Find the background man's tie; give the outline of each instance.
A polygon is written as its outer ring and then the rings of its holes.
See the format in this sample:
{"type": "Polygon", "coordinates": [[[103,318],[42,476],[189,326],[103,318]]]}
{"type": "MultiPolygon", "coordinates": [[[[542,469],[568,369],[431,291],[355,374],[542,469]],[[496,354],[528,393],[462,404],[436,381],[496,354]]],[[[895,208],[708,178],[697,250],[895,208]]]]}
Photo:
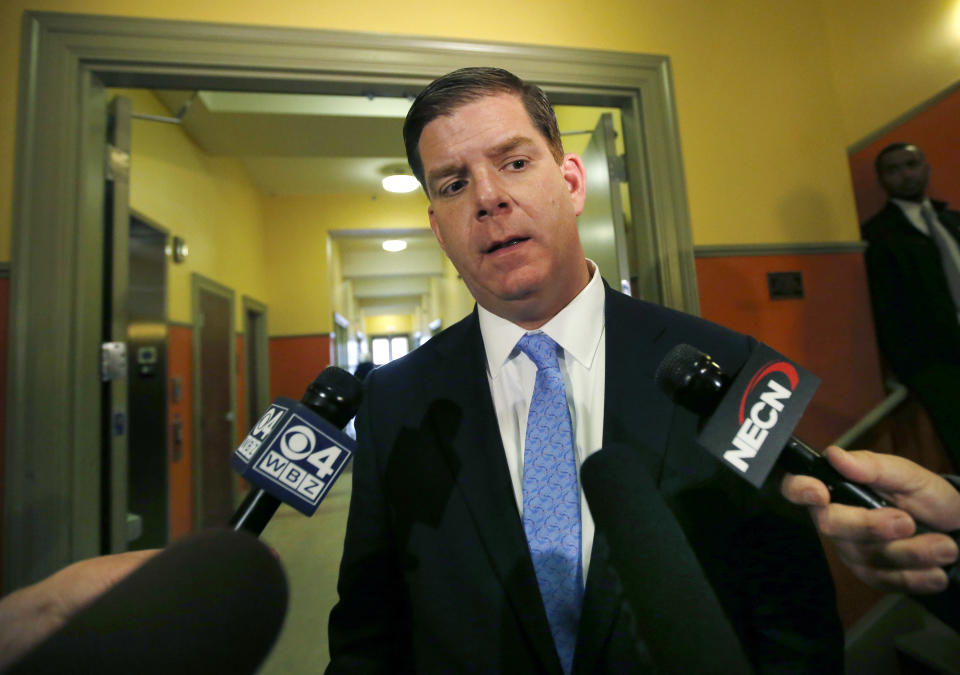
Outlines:
{"type": "Polygon", "coordinates": [[[544,333],[524,335],[516,346],[535,363],[538,369],[527,424],[524,448],[523,481],[523,523],[548,621],[564,672],[571,672],[583,594],[582,574],[580,504],[572,428],[566,397],[563,376],[559,368],[556,343],[544,333]]]}
{"type": "Polygon", "coordinates": [[[955,306],[960,312],[960,262],[956,257],[955,251],[951,244],[955,246],[957,242],[951,242],[946,239],[952,236],[936,221],[934,212],[925,204],[921,209],[921,214],[940,253],[942,265],[955,306]]]}

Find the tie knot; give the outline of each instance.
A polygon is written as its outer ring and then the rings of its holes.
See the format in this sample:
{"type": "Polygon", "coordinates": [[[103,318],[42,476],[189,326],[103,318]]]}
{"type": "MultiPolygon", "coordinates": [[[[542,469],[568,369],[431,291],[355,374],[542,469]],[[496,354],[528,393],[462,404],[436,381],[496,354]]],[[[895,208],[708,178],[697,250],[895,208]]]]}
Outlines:
{"type": "Polygon", "coordinates": [[[557,353],[557,343],[544,333],[538,333],[534,334],[526,334],[518,341],[517,348],[529,357],[537,367],[538,371],[547,368],[559,368],[557,353]]]}

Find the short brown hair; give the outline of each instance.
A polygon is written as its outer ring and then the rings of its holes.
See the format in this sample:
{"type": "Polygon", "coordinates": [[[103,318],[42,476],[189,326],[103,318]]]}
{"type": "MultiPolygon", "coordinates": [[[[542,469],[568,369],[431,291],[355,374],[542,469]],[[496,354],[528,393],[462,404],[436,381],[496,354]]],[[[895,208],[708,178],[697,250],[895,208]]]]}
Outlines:
{"type": "Polygon", "coordinates": [[[500,93],[514,94],[520,98],[533,124],[542,134],[547,141],[554,159],[560,164],[564,154],[554,110],[544,92],[537,86],[525,82],[505,69],[486,67],[470,67],[453,71],[433,81],[416,97],[406,117],[403,129],[403,136],[408,162],[414,174],[426,191],[424,170],[418,147],[420,137],[427,124],[438,117],[452,114],[456,108],[484,97],[500,93]]]}

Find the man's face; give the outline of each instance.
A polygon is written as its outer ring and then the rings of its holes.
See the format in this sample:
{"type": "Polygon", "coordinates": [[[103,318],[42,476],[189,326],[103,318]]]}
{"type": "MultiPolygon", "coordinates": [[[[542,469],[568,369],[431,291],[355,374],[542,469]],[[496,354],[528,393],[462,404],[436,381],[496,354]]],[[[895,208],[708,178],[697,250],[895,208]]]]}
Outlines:
{"type": "Polygon", "coordinates": [[[584,167],[579,157],[569,153],[558,166],[545,139],[534,126],[520,99],[512,94],[495,94],[455,109],[452,115],[438,117],[426,125],[418,143],[431,204],[428,210],[432,230],[479,305],[528,329],[541,326],[574,298],[589,280],[575,217],[582,211],[585,193],[584,167]]]}
{"type": "Polygon", "coordinates": [[[891,151],[882,156],[879,161],[878,172],[879,179],[888,196],[892,198],[913,201],[921,201],[925,195],[930,169],[922,153],[914,146],[909,146],[903,149],[891,151]]]}

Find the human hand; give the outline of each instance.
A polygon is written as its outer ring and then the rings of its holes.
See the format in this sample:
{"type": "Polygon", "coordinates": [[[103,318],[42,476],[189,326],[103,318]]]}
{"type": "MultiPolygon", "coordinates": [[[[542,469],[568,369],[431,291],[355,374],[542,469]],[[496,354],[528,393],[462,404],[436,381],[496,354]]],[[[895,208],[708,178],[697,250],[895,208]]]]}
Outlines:
{"type": "Polygon", "coordinates": [[[66,567],[36,584],[17,590],[0,600],[0,670],[4,669],[61,627],[76,613],[85,607],[158,552],[158,550],[143,550],[98,557],[77,562],[66,567]]]}
{"type": "Polygon", "coordinates": [[[842,560],[862,581],[880,590],[924,594],[940,592],[947,587],[948,579],[943,567],[958,559],[958,544],[949,536],[937,533],[916,534],[915,519],[936,529],[949,532],[960,529],[960,492],[940,476],[905,458],[866,451],[848,452],[832,445],[826,452],[829,463],[845,477],[855,482],[872,487],[897,508],[869,509],[830,503],[830,494],[822,482],[812,477],[787,474],[781,483],[781,492],[792,503],[807,507],[820,534],[833,543],[842,560]]]}

